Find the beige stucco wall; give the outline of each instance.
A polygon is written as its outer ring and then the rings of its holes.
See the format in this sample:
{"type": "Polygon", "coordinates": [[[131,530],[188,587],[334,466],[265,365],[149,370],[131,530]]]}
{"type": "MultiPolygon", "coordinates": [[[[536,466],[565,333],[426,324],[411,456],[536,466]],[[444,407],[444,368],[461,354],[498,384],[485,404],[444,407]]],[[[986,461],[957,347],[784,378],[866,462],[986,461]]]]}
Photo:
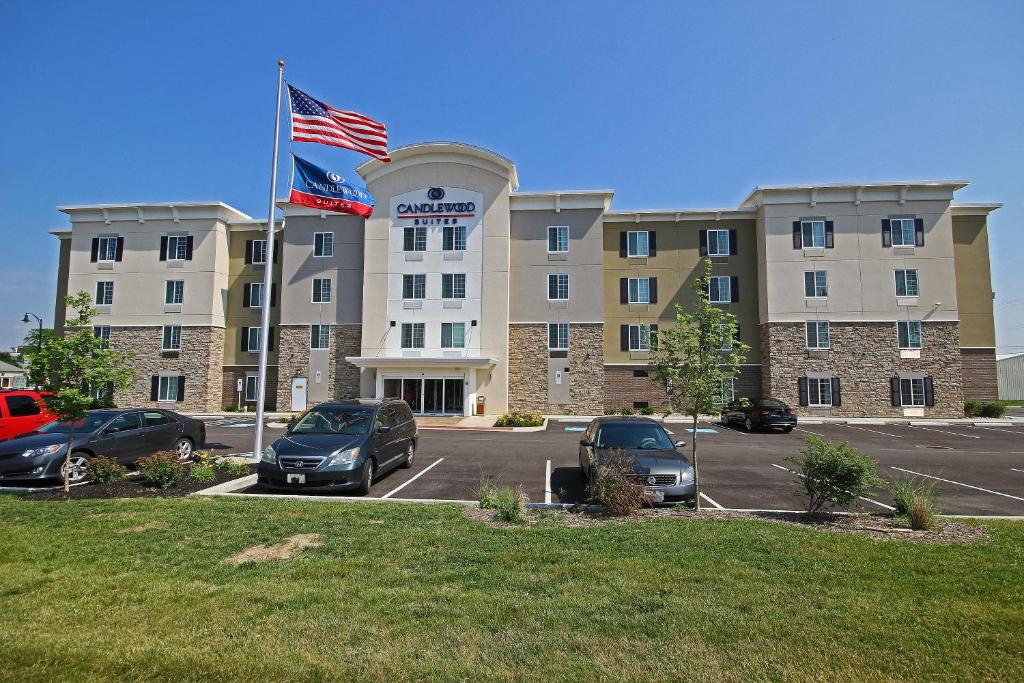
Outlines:
{"type": "Polygon", "coordinates": [[[987,223],[986,216],[955,216],[952,221],[956,282],[956,294],[960,320],[960,344],[965,347],[992,347],[996,345],[987,223]]]}
{"type": "MultiPolygon", "coordinates": [[[[264,265],[245,264],[246,241],[267,239],[265,229],[260,226],[253,226],[252,230],[232,228],[228,234],[228,287],[226,299],[226,321],[224,359],[224,365],[258,366],[260,355],[256,352],[241,352],[241,327],[259,327],[261,323],[261,309],[243,307],[245,283],[263,283],[265,275],[264,265]]],[[[281,311],[281,292],[282,254],[273,265],[273,281],[278,283],[277,304],[271,308],[270,325],[279,328],[281,311]]],[[[275,343],[274,351],[268,353],[268,364],[277,365],[279,343],[275,343]]],[[[278,237],[278,247],[283,241],[278,237]]]]}

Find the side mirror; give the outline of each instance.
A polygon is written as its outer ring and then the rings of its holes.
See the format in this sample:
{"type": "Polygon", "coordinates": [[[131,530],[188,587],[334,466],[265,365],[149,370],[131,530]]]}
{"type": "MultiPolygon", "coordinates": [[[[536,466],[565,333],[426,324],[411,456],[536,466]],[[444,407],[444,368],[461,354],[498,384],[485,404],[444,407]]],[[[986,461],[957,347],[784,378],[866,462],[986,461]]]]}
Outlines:
{"type": "Polygon", "coordinates": [[[682,448],[686,446],[687,442],[684,440],[679,440],[674,443],[673,446],[677,448],[682,448]]]}
{"type": "Polygon", "coordinates": [[[582,439],[579,441],[579,445],[585,447],[592,447],[594,443],[587,439],[582,439]]]}

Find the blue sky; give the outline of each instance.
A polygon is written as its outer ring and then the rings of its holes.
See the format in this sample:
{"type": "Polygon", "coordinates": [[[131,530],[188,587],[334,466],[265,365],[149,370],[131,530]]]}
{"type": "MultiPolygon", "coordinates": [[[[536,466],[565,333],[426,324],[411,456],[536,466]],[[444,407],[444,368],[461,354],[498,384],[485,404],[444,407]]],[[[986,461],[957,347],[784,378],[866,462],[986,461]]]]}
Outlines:
{"type": "MultiPolygon", "coordinates": [[[[634,2],[320,2],[305,21],[293,2],[50,3],[37,0],[8,0],[0,5],[0,230],[4,238],[0,274],[0,349],[20,341],[27,327],[18,321],[27,309],[52,322],[57,242],[47,231],[67,224],[57,204],[220,199],[254,216],[266,215],[276,59],[285,58],[290,81],[336,106],[363,112],[388,123],[392,146],[427,140],[460,140],[493,149],[517,163],[522,189],[614,188],[616,209],[734,206],[757,184],[907,179],[969,179],[958,201],[1003,201],[990,222],[1000,352],[1024,352],[1024,162],[1024,2],[634,2]]],[[[304,156],[338,168],[353,167],[365,158],[347,151],[304,145],[304,156]]]]}

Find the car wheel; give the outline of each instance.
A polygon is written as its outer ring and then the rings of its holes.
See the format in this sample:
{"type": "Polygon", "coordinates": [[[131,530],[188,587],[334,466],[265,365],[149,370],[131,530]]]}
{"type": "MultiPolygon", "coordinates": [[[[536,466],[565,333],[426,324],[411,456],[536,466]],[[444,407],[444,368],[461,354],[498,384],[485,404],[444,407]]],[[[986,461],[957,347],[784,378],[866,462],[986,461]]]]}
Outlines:
{"type": "Polygon", "coordinates": [[[374,462],[372,458],[368,458],[364,464],[359,486],[356,491],[361,495],[367,495],[369,492],[373,481],[375,470],[374,462]]]}
{"type": "Polygon", "coordinates": [[[406,452],[404,461],[401,465],[402,468],[411,468],[414,462],[415,454],[415,446],[414,442],[410,440],[406,448],[406,452]]]}
{"type": "Polygon", "coordinates": [[[754,427],[751,419],[749,416],[745,418],[744,425],[745,431],[752,432],[754,427]]]}
{"type": "Polygon", "coordinates": [[[782,429],[783,432],[788,434],[789,433],[793,431],[793,427],[791,427],[787,426],[782,429]]]}
{"type": "Polygon", "coordinates": [[[187,461],[191,459],[193,452],[193,446],[191,440],[183,437],[178,439],[175,444],[174,450],[180,461],[187,461]]]}
{"type": "Polygon", "coordinates": [[[69,462],[66,460],[61,467],[61,476],[64,477],[66,470],[68,473],[67,477],[70,484],[80,483],[88,478],[88,458],[83,452],[72,452],[69,462]]]}

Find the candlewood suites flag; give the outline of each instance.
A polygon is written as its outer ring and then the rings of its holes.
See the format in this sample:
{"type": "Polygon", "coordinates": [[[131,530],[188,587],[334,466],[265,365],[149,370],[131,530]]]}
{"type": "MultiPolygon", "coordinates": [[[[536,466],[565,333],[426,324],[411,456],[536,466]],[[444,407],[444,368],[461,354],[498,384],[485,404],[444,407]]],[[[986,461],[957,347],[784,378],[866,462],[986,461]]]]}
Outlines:
{"type": "Polygon", "coordinates": [[[288,86],[291,110],[291,136],[293,141],[318,143],[350,149],[386,162],[390,161],[387,151],[387,132],[384,124],[358,113],[340,110],[317,100],[289,84],[288,86]]]}
{"type": "Polygon", "coordinates": [[[374,205],[374,200],[366,188],[346,181],[337,173],[323,169],[293,154],[294,170],[289,202],[327,211],[357,215],[366,218],[371,216],[374,205]]]}

